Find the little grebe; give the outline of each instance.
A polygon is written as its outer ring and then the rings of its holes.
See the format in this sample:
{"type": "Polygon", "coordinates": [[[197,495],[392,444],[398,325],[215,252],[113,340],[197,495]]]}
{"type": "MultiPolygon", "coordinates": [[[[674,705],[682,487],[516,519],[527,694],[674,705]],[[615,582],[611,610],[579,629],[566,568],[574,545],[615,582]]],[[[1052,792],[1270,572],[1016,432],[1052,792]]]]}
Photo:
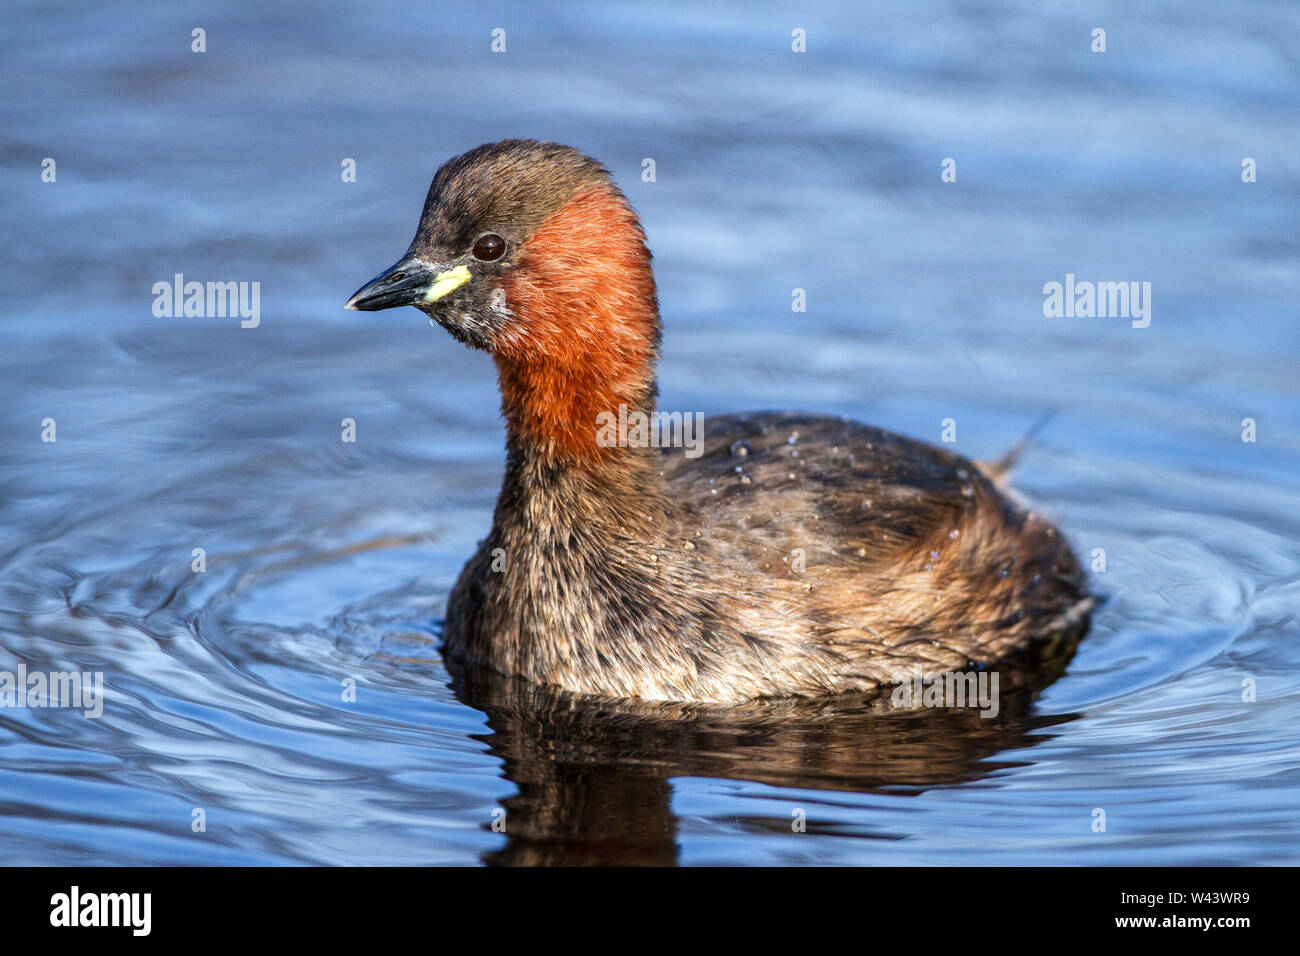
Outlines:
{"type": "Polygon", "coordinates": [[[852,421],[790,413],[739,414],[708,420],[702,455],[607,439],[610,416],[654,415],[660,320],[650,254],[638,218],[604,167],[570,147],[523,139],[481,146],[445,163],[434,176],[415,237],[403,258],[352,295],[347,308],[370,311],[413,304],[464,344],[493,354],[507,429],[507,462],[491,530],[461,574],[446,608],[445,651],[468,667],[484,667],[581,694],[726,704],[759,697],[833,694],[872,689],[913,676],[996,664],[1078,638],[1091,607],[1079,565],[1054,527],[1017,507],[998,486],[995,472],[949,452],[852,421]]]}

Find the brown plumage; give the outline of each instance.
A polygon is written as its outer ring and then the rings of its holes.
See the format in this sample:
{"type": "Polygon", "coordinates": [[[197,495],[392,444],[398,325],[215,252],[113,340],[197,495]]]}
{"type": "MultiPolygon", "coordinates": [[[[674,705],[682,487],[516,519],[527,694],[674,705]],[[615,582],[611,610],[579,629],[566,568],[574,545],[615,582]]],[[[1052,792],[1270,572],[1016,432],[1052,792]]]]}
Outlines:
{"type": "Polygon", "coordinates": [[[1025,658],[1077,640],[1091,606],[1077,561],[1054,528],[1015,505],[976,464],[948,452],[851,421],[788,413],[737,415],[706,420],[704,455],[687,459],[681,449],[609,445],[599,439],[599,414],[653,413],[660,324],[649,250],[635,213],[602,167],[566,146],[511,139],[477,148],[446,163],[434,178],[415,239],[404,258],[358,291],[348,306],[365,310],[414,303],[459,340],[494,354],[507,429],[507,464],[491,531],[464,569],[447,602],[444,650],[466,666],[488,668],[574,692],[616,697],[731,703],[759,697],[834,694],[871,688],[907,677],[1025,658]]]}

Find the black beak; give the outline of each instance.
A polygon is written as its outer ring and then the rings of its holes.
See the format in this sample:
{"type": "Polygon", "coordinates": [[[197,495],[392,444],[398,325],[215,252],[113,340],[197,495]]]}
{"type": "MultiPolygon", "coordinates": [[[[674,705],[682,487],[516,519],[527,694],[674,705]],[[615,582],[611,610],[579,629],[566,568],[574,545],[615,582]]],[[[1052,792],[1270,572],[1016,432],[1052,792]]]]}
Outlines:
{"type": "Polygon", "coordinates": [[[419,303],[424,299],[426,292],[434,280],[434,269],[412,256],[407,256],[365,284],[352,295],[344,307],[350,310],[375,311],[419,303]]]}

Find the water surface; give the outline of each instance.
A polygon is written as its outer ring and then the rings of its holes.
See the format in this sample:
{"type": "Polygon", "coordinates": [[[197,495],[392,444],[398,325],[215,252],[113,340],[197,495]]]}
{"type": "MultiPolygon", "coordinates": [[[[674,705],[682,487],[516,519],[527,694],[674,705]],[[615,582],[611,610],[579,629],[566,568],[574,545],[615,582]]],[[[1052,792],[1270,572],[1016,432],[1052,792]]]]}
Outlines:
{"type": "Polygon", "coordinates": [[[1181,864],[1300,863],[1300,530],[1297,282],[1300,251],[1300,8],[1283,3],[1097,5],[1069,13],[1027,3],[753,5],[329,5],[310,15],[216,3],[103,8],[9,4],[4,19],[0,374],[0,669],[103,671],[107,694],[102,718],[49,709],[0,709],[0,863],[506,863],[511,862],[1181,864]],[[568,141],[605,161],[643,216],[655,255],[665,322],[662,406],[711,414],[780,407],[844,414],[934,442],[951,417],[962,454],[995,458],[1050,407],[1059,411],[1023,457],[1018,487],[1071,538],[1107,600],[1063,677],[1041,691],[1010,694],[995,721],[964,712],[882,713],[863,700],[767,707],[729,720],[692,709],[648,715],[491,681],[453,681],[436,651],[446,593],[489,522],[504,455],[492,366],[411,311],[345,313],[346,296],[406,248],[432,172],[446,156],[506,135],[568,141]],[[1152,282],[1152,323],[1044,317],[1042,286],[1070,273],[1087,280],[1152,282]],[[193,280],[260,282],[260,326],[225,318],[155,318],[151,287],[180,273],[193,280]],[[1107,28],[1108,53],[1089,52],[1093,27],[1107,28]],[[807,30],[807,54],[790,51],[793,28],[807,30]],[[190,52],[193,28],[206,29],[207,53],[190,52]],[[1242,158],[1256,160],[1258,182],[1241,182],[1242,158]],[[939,181],[946,157],[957,160],[957,183],[939,181]],[[57,182],[41,182],[43,158],[57,160],[57,182]],[[356,420],[357,442],[340,441],[342,419],[356,420]],[[489,49],[495,27],[506,29],[506,53],[489,49]]]}

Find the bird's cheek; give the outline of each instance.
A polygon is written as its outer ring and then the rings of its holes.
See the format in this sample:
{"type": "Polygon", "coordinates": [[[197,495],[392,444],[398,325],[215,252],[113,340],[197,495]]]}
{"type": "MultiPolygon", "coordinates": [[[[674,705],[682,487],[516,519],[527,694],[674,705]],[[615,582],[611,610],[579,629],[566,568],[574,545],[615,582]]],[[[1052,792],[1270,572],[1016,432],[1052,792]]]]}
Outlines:
{"type": "Polygon", "coordinates": [[[431,321],[441,326],[459,341],[474,348],[491,352],[497,352],[497,343],[514,320],[508,308],[506,293],[485,281],[476,288],[471,283],[462,294],[454,294],[434,304],[428,311],[431,321]]]}

